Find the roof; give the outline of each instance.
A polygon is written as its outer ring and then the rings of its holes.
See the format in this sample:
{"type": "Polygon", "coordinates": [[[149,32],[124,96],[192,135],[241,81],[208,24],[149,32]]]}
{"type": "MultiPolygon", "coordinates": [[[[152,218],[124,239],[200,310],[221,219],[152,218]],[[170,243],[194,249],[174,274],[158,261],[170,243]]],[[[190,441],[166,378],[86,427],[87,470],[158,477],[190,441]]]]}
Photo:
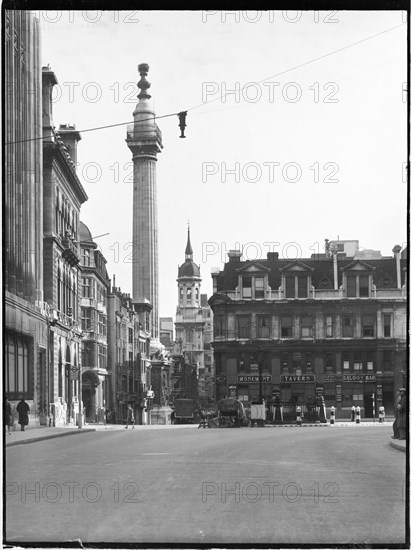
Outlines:
{"type": "Polygon", "coordinates": [[[79,230],[80,242],[94,244],[94,242],[90,231],[88,227],[81,221],[80,220],[79,230]]]}
{"type": "Polygon", "coordinates": [[[178,269],[178,277],[201,277],[200,273],[200,269],[198,265],[194,263],[194,261],[187,259],[178,269]]]}
{"type": "MultiPolygon", "coordinates": [[[[313,286],[319,289],[334,289],[334,269],[332,259],[302,258],[294,261],[297,266],[305,265],[310,273],[313,286]]],[[[374,284],[379,288],[396,288],[396,284],[397,278],[395,260],[394,258],[381,258],[383,259],[368,260],[362,263],[367,265],[373,273],[374,284]]],[[[219,274],[214,276],[217,282],[217,292],[222,292],[231,290],[235,290],[239,283],[239,276],[245,273],[244,268],[255,262],[245,261],[230,261],[224,264],[224,268],[219,274]]],[[[268,274],[268,284],[274,291],[280,287],[282,274],[289,269],[294,262],[288,258],[281,259],[277,258],[272,260],[262,259],[258,259],[259,265],[269,269],[268,274]]],[[[338,259],[337,267],[338,285],[342,285],[342,281],[344,270],[348,268],[352,268],[353,262],[352,258],[338,259]]],[[[401,267],[406,268],[406,260],[401,260],[401,267]]],[[[260,275],[263,276],[263,269],[260,275]]]]}

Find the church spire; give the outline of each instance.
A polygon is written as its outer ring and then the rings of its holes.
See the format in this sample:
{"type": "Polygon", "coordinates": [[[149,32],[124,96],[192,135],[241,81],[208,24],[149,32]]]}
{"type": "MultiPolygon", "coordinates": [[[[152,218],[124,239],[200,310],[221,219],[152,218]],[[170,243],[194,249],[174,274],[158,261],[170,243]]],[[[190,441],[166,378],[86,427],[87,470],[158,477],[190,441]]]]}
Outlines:
{"type": "Polygon", "coordinates": [[[190,240],[190,227],[188,222],[188,230],[187,243],[185,251],[185,259],[188,260],[193,260],[193,252],[190,240]]]}

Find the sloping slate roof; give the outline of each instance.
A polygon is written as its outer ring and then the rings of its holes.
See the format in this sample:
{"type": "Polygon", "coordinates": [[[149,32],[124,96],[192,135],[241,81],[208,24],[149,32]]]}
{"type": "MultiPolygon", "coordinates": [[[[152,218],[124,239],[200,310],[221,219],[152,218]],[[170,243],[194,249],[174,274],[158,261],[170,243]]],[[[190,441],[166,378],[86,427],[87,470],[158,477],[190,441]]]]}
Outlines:
{"type": "MultiPolygon", "coordinates": [[[[334,289],[333,260],[313,259],[309,259],[301,259],[299,261],[314,269],[311,273],[312,283],[315,288],[322,289],[334,289]]],[[[377,288],[396,288],[396,267],[394,258],[384,258],[376,260],[363,260],[369,265],[375,269],[374,273],[374,282],[377,288]]],[[[217,291],[223,291],[234,290],[238,285],[238,269],[245,266],[248,262],[244,261],[238,262],[227,262],[224,266],[224,268],[217,277],[217,291]]],[[[268,276],[269,285],[272,290],[277,290],[281,283],[281,269],[293,262],[289,259],[276,259],[272,261],[264,259],[259,259],[258,263],[270,269],[268,276]]],[[[342,285],[342,270],[354,262],[353,258],[338,259],[338,285],[342,285]]],[[[401,267],[406,267],[406,260],[401,260],[401,267]]]]}

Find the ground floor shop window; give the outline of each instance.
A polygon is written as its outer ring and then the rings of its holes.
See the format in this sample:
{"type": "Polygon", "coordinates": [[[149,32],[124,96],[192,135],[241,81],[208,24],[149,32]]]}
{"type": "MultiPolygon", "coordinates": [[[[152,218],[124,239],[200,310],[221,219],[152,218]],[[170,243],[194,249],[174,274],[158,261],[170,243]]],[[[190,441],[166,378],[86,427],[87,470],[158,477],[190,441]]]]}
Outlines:
{"type": "Polygon", "coordinates": [[[16,399],[22,396],[26,399],[33,398],[33,390],[31,380],[33,375],[32,366],[32,362],[29,351],[29,347],[30,339],[17,335],[7,335],[6,346],[6,359],[5,372],[6,376],[5,385],[6,392],[11,399],[16,399]]]}

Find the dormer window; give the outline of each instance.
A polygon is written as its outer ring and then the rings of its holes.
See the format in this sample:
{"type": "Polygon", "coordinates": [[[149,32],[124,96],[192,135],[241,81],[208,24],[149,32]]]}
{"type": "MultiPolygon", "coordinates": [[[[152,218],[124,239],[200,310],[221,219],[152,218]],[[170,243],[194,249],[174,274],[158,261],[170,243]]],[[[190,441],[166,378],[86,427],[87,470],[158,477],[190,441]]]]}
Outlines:
{"type": "Polygon", "coordinates": [[[256,276],[245,276],[245,275],[241,277],[242,283],[242,299],[265,299],[265,278],[256,276]]]}
{"type": "Polygon", "coordinates": [[[343,286],[346,298],[367,298],[371,297],[372,281],[372,271],[375,269],[364,262],[356,261],[346,267],[343,273],[343,286]]]}
{"type": "Polygon", "coordinates": [[[311,273],[314,269],[298,260],[289,264],[280,270],[282,273],[282,278],[283,298],[288,299],[305,299],[309,298],[311,289],[311,273]]]}

